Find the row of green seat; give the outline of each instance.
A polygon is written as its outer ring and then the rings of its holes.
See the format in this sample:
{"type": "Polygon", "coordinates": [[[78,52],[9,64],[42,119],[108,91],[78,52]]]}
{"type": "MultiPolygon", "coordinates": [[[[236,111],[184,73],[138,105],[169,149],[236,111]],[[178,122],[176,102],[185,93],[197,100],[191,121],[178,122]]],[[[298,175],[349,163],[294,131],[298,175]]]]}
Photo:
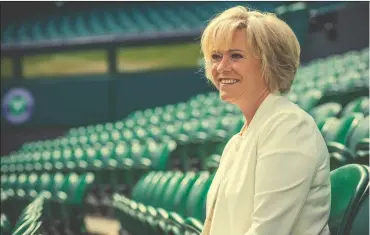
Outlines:
{"type": "Polygon", "coordinates": [[[228,115],[218,115],[213,117],[183,121],[178,120],[170,122],[163,122],[159,125],[150,124],[144,127],[138,126],[132,129],[127,128],[120,130],[115,129],[111,131],[105,130],[99,133],[97,129],[93,134],[92,130],[78,136],[62,137],[52,142],[40,142],[26,145],[16,153],[20,154],[31,153],[38,151],[47,151],[59,150],[66,147],[75,148],[79,146],[83,146],[101,144],[125,142],[129,145],[133,142],[137,142],[138,141],[144,143],[153,140],[157,143],[175,141],[181,138],[181,134],[186,134],[191,138],[200,132],[204,132],[207,136],[208,139],[218,135],[218,131],[225,131],[226,137],[234,134],[239,125],[243,120],[243,116],[239,114],[233,116],[226,114],[228,115]]]}
{"type": "Polygon", "coordinates": [[[7,214],[4,209],[7,202],[9,198],[9,196],[0,188],[1,189],[0,193],[1,197],[1,206],[2,212],[1,210],[0,227],[0,234],[5,235],[10,235],[13,229],[12,223],[10,218],[8,218],[12,215],[7,214]]]}
{"type": "MultiPolygon", "coordinates": [[[[205,103],[211,103],[209,110],[218,110],[220,111],[212,113],[212,117],[219,116],[240,115],[240,111],[236,107],[226,103],[221,102],[217,96],[216,91],[205,95],[204,94],[196,96],[188,101],[188,118],[177,118],[181,113],[185,112],[186,107],[177,109],[176,111],[171,111],[172,119],[161,120],[167,125],[178,121],[185,122],[190,119],[207,119],[208,115],[198,116],[193,116],[194,110],[198,109],[195,104],[202,105],[205,103]],[[219,110],[225,110],[224,112],[219,110]]],[[[154,109],[150,109],[142,111],[138,111],[129,116],[122,125],[129,128],[136,125],[139,128],[143,128],[147,127],[150,131],[152,125],[162,126],[160,122],[159,125],[156,121],[152,123],[152,120],[160,120],[160,117],[167,116],[166,109],[161,109],[158,108],[154,109]],[[157,112],[154,110],[161,110],[162,113],[157,112]]],[[[325,95],[324,92],[317,89],[311,89],[298,95],[295,93],[290,93],[287,97],[300,106],[300,107],[309,112],[310,110],[316,106],[325,95]]],[[[366,115],[368,112],[368,97],[359,97],[347,105],[346,102],[343,112],[345,114],[351,112],[362,112],[366,115]]],[[[85,134],[104,132],[104,128],[101,124],[95,127],[91,126],[85,128],[81,127],[77,129],[72,129],[69,136],[77,137],[87,135],[85,134]]]]}
{"type": "MultiPolygon", "coordinates": [[[[308,64],[299,67],[289,96],[296,100],[301,94],[314,89],[318,90],[325,95],[329,93],[344,93],[349,90],[359,90],[363,89],[365,92],[369,87],[369,48],[367,47],[357,51],[350,51],[341,55],[335,55],[320,59],[317,59],[308,64]]],[[[346,102],[346,99],[344,99],[343,106],[346,102]]]]}
{"type": "MultiPolygon", "coordinates": [[[[359,97],[349,103],[344,107],[340,104],[336,102],[328,102],[317,106],[313,108],[309,112],[310,115],[315,119],[316,123],[320,123],[325,119],[331,117],[341,117],[349,115],[352,113],[361,113],[366,116],[367,115],[369,115],[369,97],[359,97]]],[[[315,103],[318,101],[314,101],[315,103]]]]}
{"type": "Polygon", "coordinates": [[[368,165],[369,163],[369,116],[364,117],[363,114],[358,113],[354,113],[339,119],[334,117],[326,119],[326,120],[319,124],[321,127],[321,131],[326,142],[330,155],[330,159],[331,169],[334,169],[340,166],[351,163],[358,163],[368,165]]]}
{"type": "Polygon", "coordinates": [[[44,204],[45,198],[43,194],[40,194],[30,203],[24,208],[18,218],[16,223],[14,227],[14,232],[13,230],[12,235],[32,235],[45,234],[42,226],[44,213],[44,204]]]}
{"type": "MultiPolygon", "coordinates": [[[[95,176],[95,180],[91,191],[96,198],[94,206],[98,211],[105,207],[101,205],[109,196],[113,192],[129,193],[131,189],[140,177],[151,169],[162,170],[175,168],[178,157],[173,157],[171,162],[169,159],[170,155],[168,149],[160,149],[159,155],[152,151],[143,155],[139,151],[136,158],[133,151],[127,151],[127,146],[123,143],[117,145],[114,149],[107,147],[103,147],[100,151],[96,151],[92,154],[93,149],[89,148],[85,151],[83,148],[79,148],[75,151],[66,151],[71,156],[63,160],[55,159],[51,161],[41,161],[37,157],[32,162],[28,162],[25,168],[22,163],[12,164],[7,169],[7,165],[2,165],[3,174],[19,173],[29,173],[34,172],[34,175],[39,175],[45,172],[52,173],[61,170],[65,173],[71,172],[75,172],[79,174],[83,174],[87,172],[93,172],[95,176]],[[73,157],[73,155],[80,155],[79,158],[73,157]],[[151,159],[143,157],[147,155],[151,159]],[[90,153],[90,158],[86,156],[90,153]]],[[[213,170],[217,168],[219,159],[213,161],[209,170],[213,170]]],[[[15,174],[13,174],[12,180],[15,181],[15,174]]],[[[183,154],[185,162],[186,163],[187,158],[183,154]]],[[[136,145],[136,148],[141,147],[136,145]]],[[[30,156],[25,156],[26,159],[30,156]]],[[[24,175],[22,176],[24,180],[24,175]]]]}
{"type": "Polygon", "coordinates": [[[214,176],[206,172],[188,172],[184,173],[176,171],[169,172],[151,172],[144,176],[134,187],[131,198],[126,197],[122,195],[116,194],[113,196],[114,200],[113,206],[115,207],[117,218],[120,222],[122,228],[124,228],[132,234],[178,234],[173,226],[167,226],[167,220],[184,221],[184,218],[193,218],[187,220],[190,222],[204,221],[205,215],[204,209],[206,197],[210,184],[214,176]]]}
{"type": "Polygon", "coordinates": [[[229,2],[206,3],[208,2],[180,4],[182,3],[164,3],[126,4],[104,5],[90,9],[75,11],[68,11],[61,14],[54,14],[50,16],[38,17],[34,19],[25,19],[24,21],[12,22],[7,25],[2,31],[1,41],[8,44],[13,43],[34,42],[32,41],[62,40],[81,37],[89,37],[107,35],[133,35],[156,32],[169,32],[173,31],[199,29],[205,26],[205,22],[211,18],[216,14],[228,8],[238,5],[245,5],[254,9],[270,12],[274,12],[280,18],[289,24],[295,32],[301,44],[304,44],[304,40],[308,30],[310,12],[320,12],[325,13],[327,8],[334,10],[338,5],[345,5],[345,3],[327,3],[323,5],[311,4],[307,4],[302,2],[294,3],[285,3],[263,2],[259,3],[255,2],[242,3],[238,2],[228,1],[229,2]]]}
{"type": "Polygon", "coordinates": [[[293,91],[301,91],[301,88],[321,88],[325,93],[326,89],[332,89],[328,86],[340,83],[355,83],[353,84],[364,82],[366,85],[366,78],[368,78],[369,62],[369,48],[367,47],[357,51],[350,51],[341,55],[334,55],[324,58],[314,60],[308,64],[299,66],[292,88],[293,91]]]}
{"type": "Polygon", "coordinates": [[[369,47],[365,47],[359,50],[351,50],[342,54],[334,54],[324,58],[320,58],[313,60],[306,64],[302,65],[298,68],[296,82],[304,82],[304,79],[316,80],[324,76],[332,76],[337,78],[341,75],[348,70],[357,71],[359,72],[367,69],[370,66],[367,64],[369,61],[369,47]]]}
{"type": "MultiPolygon", "coordinates": [[[[2,209],[4,212],[12,214],[11,218],[19,214],[29,203],[33,201],[41,195],[45,198],[43,210],[44,216],[51,225],[57,225],[59,229],[63,228],[81,232],[85,231],[84,220],[84,213],[87,207],[86,202],[86,197],[94,181],[94,175],[90,173],[79,175],[75,173],[67,174],[58,173],[54,174],[43,173],[42,175],[32,174],[29,175],[25,174],[15,175],[17,174],[6,175],[2,175],[1,182],[2,191],[8,195],[6,203],[2,209]]],[[[14,224],[14,219],[9,220],[14,224]]]]}
{"type": "Polygon", "coordinates": [[[163,170],[170,168],[168,159],[170,150],[168,145],[159,145],[144,147],[138,144],[130,147],[123,143],[119,143],[113,147],[107,146],[103,146],[99,151],[92,148],[80,148],[73,150],[69,148],[62,152],[59,152],[58,158],[52,158],[56,155],[50,155],[47,161],[39,158],[34,158],[34,154],[30,156],[26,155],[23,162],[18,162],[10,165],[4,164],[1,166],[2,174],[21,173],[31,174],[32,172],[39,175],[46,172],[50,173],[61,172],[68,173],[75,172],[81,175],[87,172],[94,172],[95,178],[96,194],[100,194],[107,190],[114,189],[120,191],[130,190],[134,184],[140,177],[144,173],[151,169],[163,170]]]}
{"type": "MultiPolygon", "coordinates": [[[[200,132],[205,132],[211,138],[213,134],[208,131],[221,129],[226,131],[226,137],[229,137],[238,131],[240,124],[243,120],[242,115],[233,115],[239,117],[238,123],[233,123],[231,118],[227,115],[222,118],[216,118],[214,117],[202,119],[195,119],[188,121],[176,121],[171,123],[165,122],[160,125],[156,126],[154,124],[143,127],[137,123],[135,128],[131,129],[122,127],[119,131],[112,125],[107,125],[107,129],[104,129],[103,125],[99,125],[95,128],[91,126],[85,129],[79,128],[78,132],[72,132],[76,134],[69,137],[62,137],[53,141],[41,143],[41,142],[26,145],[17,153],[28,153],[36,151],[53,150],[61,150],[60,146],[74,148],[79,146],[94,145],[98,143],[103,143],[124,141],[129,142],[136,140],[143,140],[151,138],[159,142],[171,139],[177,141],[182,133],[187,134],[191,138],[192,133],[200,132]]],[[[329,109],[325,106],[318,108],[314,108],[320,101],[323,96],[322,92],[316,90],[312,90],[299,97],[301,98],[297,101],[297,96],[290,96],[289,98],[301,107],[317,116],[318,112],[322,118],[327,118],[323,115],[328,110],[333,110],[336,114],[335,116],[339,117],[350,113],[357,112],[367,115],[369,112],[369,97],[360,97],[347,104],[343,109],[340,104],[329,105],[334,107],[329,109]]],[[[127,122],[132,121],[130,118],[127,122]]],[[[99,149],[101,146],[97,146],[99,149]]]]}
{"type": "MultiPolygon", "coordinates": [[[[116,217],[120,222],[122,230],[128,231],[131,234],[141,234],[164,235],[171,234],[175,235],[186,234],[199,234],[203,226],[203,222],[205,218],[205,210],[206,196],[213,176],[206,172],[188,172],[184,174],[180,172],[150,172],[139,181],[135,187],[131,198],[117,194],[114,195],[114,205],[116,213],[116,217]]],[[[369,219],[369,170],[368,166],[356,164],[349,164],[330,172],[331,181],[332,197],[329,224],[331,234],[342,235],[360,235],[369,233],[368,223],[369,219]]]]}
{"type": "MultiPolygon", "coordinates": [[[[94,147],[86,145],[47,150],[39,152],[20,154],[14,157],[2,159],[3,164],[1,168],[3,173],[13,172],[74,171],[80,172],[93,171],[98,172],[105,169],[127,169],[145,165],[142,159],[146,159],[152,169],[160,170],[177,168],[187,170],[191,168],[189,158],[193,158],[198,159],[198,162],[194,162],[197,169],[205,169],[207,158],[214,153],[221,154],[223,148],[227,140],[230,136],[218,129],[221,122],[218,121],[214,122],[208,121],[204,122],[195,120],[184,124],[177,123],[180,129],[178,135],[177,144],[173,141],[159,144],[152,140],[143,145],[138,142],[134,142],[129,145],[122,141],[117,143],[111,142],[112,143],[98,145],[94,147]]],[[[346,146],[353,153],[355,153],[356,145],[363,139],[368,137],[368,114],[364,118],[364,114],[368,113],[368,106],[363,106],[369,102],[367,97],[362,97],[347,105],[341,112],[341,108],[339,104],[331,103],[324,104],[312,109],[311,114],[314,118],[319,128],[322,132],[327,142],[336,142],[346,146]],[[363,111],[363,113],[358,113],[354,111],[363,111]],[[352,134],[354,139],[350,139],[352,134]]],[[[240,118],[235,124],[235,119],[225,117],[224,122],[234,122],[233,134],[237,133],[243,124],[243,118],[240,118]]],[[[117,178],[118,174],[112,177],[117,178]]]]}
{"type": "MultiPolygon", "coordinates": [[[[70,142],[80,142],[81,144],[88,143],[94,143],[99,141],[116,141],[122,139],[129,141],[131,137],[132,139],[151,138],[156,138],[160,136],[168,136],[176,139],[176,132],[180,133],[182,127],[186,133],[188,127],[193,123],[198,123],[198,125],[204,125],[204,131],[209,127],[215,127],[216,126],[209,126],[215,121],[219,123],[215,124],[218,129],[218,125],[222,129],[229,129],[231,132],[236,130],[227,127],[228,115],[239,116],[240,112],[235,111],[216,114],[212,117],[199,117],[189,116],[190,121],[176,119],[176,114],[172,115],[173,119],[164,121],[163,119],[160,124],[151,123],[151,119],[156,116],[155,111],[151,112],[148,110],[138,112],[127,119],[124,123],[120,121],[119,123],[122,123],[122,128],[118,129],[113,128],[116,125],[111,124],[106,127],[102,125],[97,125],[96,127],[90,126],[85,128],[81,127],[77,129],[72,129],[69,135],[62,140],[68,143],[67,138],[69,138],[70,142]],[[217,116],[225,117],[225,120],[218,118],[213,118],[217,116]],[[119,131],[126,137],[120,137],[119,131]],[[131,125],[136,127],[131,129],[131,125]]],[[[325,94],[318,90],[313,89],[299,96],[290,93],[289,98],[305,110],[309,112],[317,105],[325,94]]],[[[341,106],[339,111],[338,116],[347,114],[353,112],[359,112],[364,113],[364,115],[368,114],[368,107],[369,97],[359,97],[351,102],[343,108],[341,106]]],[[[200,104],[209,100],[218,98],[213,98],[215,93],[211,94],[209,99],[200,99],[196,102],[200,104]]],[[[217,106],[214,102],[211,108],[222,109],[224,103],[217,106]]],[[[196,98],[188,102],[190,103],[196,101],[196,98]]],[[[59,144],[57,139],[54,146],[59,144]]],[[[183,110],[178,110],[179,113],[184,112],[183,110]]],[[[157,114],[159,118],[162,114],[157,114]]],[[[202,127],[198,127],[198,129],[202,129],[202,127]]],[[[165,116],[168,114],[163,114],[165,116]]],[[[41,143],[39,143],[40,148],[41,143]]]]}
{"type": "MultiPolygon", "coordinates": [[[[142,4],[137,3],[113,4],[104,5],[90,9],[68,12],[59,15],[54,14],[49,17],[39,17],[36,19],[26,19],[22,22],[13,22],[6,26],[2,32],[1,43],[16,43],[51,40],[61,40],[73,38],[98,36],[107,35],[133,35],[157,32],[169,32],[173,31],[198,29],[204,26],[204,22],[220,11],[238,4],[234,2],[201,3],[191,2],[186,4],[176,3],[146,3],[142,4]]],[[[248,3],[262,10],[273,11],[276,4],[266,3],[248,3]]]]}
{"type": "Polygon", "coordinates": [[[75,170],[98,169],[109,166],[114,168],[124,166],[130,167],[142,164],[142,159],[147,158],[154,168],[163,169],[167,167],[167,160],[170,154],[176,147],[176,142],[171,141],[160,143],[149,140],[145,143],[136,142],[128,143],[121,141],[114,143],[99,144],[91,146],[87,145],[78,145],[71,147],[61,147],[57,149],[50,149],[39,152],[27,153],[2,158],[2,172],[23,172],[21,171],[31,172],[75,170]]]}

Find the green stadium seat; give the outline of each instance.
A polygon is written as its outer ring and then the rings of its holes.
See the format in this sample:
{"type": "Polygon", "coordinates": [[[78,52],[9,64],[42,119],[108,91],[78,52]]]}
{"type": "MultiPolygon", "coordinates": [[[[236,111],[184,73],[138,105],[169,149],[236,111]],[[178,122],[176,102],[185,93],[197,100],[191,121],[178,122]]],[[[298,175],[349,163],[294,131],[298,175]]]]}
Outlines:
{"type": "Polygon", "coordinates": [[[173,211],[181,215],[185,215],[186,213],[186,203],[184,203],[188,197],[189,194],[196,180],[200,177],[206,177],[207,173],[203,172],[197,174],[194,172],[186,172],[185,176],[181,182],[181,184],[180,182],[181,187],[179,187],[177,192],[175,193],[173,201],[173,207],[172,211],[173,211]]]}
{"type": "Polygon", "coordinates": [[[74,161],[76,165],[75,170],[78,174],[86,173],[88,168],[88,164],[87,160],[86,153],[82,147],[77,147],[72,150],[73,152],[74,161]]]}
{"type": "Polygon", "coordinates": [[[359,117],[362,116],[358,114],[359,119],[353,120],[358,123],[353,123],[351,129],[349,129],[349,136],[345,139],[344,144],[353,154],[355,151],[356,146],[361,139],[369,137],[369,116],[368,116],[364,118],[359,117]]]}
{"type": "Polygon", "coordinates": [[[358,124],[358,122],[364,118],[362,114],[358,113],[353,113],[338,119],[333,119],[329,118],[324,125],[321,130],[324,138],[327,143],[333,142],[337,142],[343,145],[347,144],[347,142],[349,139],[350,135],[354,129],[355,129],[358,124]]]}
{"type": "Polygon", "coordinates": [[[365,234],[369,234],[369,192],[367,191],[365,195],[360,199],[359,206],[357,207],[355,215],[353,216],[352,227],[348,230],[348,234],[350,235],[365,234]]]}
{"type": "Polygon", "coordinates": [[[355,148],[355,162],[361,164],[365,165],[369,165],[369,153],[370,139],[368,138],[364,138],[358,142],[355,148]]]}
{"type": "Polygon", "coordinates": [[[150,177],[143,182],[142,188],[138,188],[136,193],[133,188],[132,197],[135,201],[143,203],[147,203],[150,199],[151,196],[155,190],[156,186],[160,181],[160,179],[164,176],[164,172],[156,172],[156,173],[152,175],[150,174],[146,177],[150,177]]]}
{"type": "Polygon", "coordinates": [[[205,206],[206,196],[211,183],[213,178],[213,176],[207,175],[206,177],[198,178],[189,194],[187,201],[187,206],[185,215],[188,217],[193,217],[199,220],[204,220],[205,218],[205,206]]]}
{"type": "MultiPolygon", "coordinates": [[[[53,165],[51,163],[51,152],[47,150],[46,150],[42,152],[41,151],[42,167],[42,171],[45,172],[51,172],[53,169],[53,165]]],[[[50,150],[53,148],[49,148],[50,150]]]]}
{"type": "Polygon", "coordinates": [[[28,203],[30,203],[36,196],[37,195],[35,190],[37,186],[39,178],[37,174],[36,173],[32,173],[27,176],[27,180],[25,184],[23,190],[24,188],[25,195],[22,199],[28,203]]]}
{"type": "Polygon", "coordinates": [[[31,201],[35,199],[44,189],[42,186],[43,186],[41,179],[41,176],[43,175],[38,175],[34,173],[33,172],[30,176],[30,178],[28,184],[29,184],[28,188],[28,196],[29,200],[27,201],[31,201]]]}
{"type": "Polygon", "coordinates": [[[351,158],[348,157],[343,154],[336,152],[332,152],[334,153],[330,153],[330,170],[332,171],[338,168],[348,164],[352,163],[351,158]]]}
{"type": "Polygon", "coordinates": [[[217,170],[221,159],[221,155],[217,154],[212,154],[207,160],[206,170],[210,172],[211,173],[215,173],[217,170]]]}
{"type": "Polygon", "coordinates": [[[131,176],[129,177],[132,178],[134,183],[138,181],[142,175],[150,170],[152,165],[152,161],[146,156],[144,155],[146,148],[146,147],[142,145],[138,142],[134,142],[129,146],[130,150],[130,156],[129,156],[133,163],[133,167],[130,171],[131,176]]]}
{"type": "Polygon", "coordinates": [[[15,174],[10,174],[7,179],[7,180],[4,185],[5,190],[6,188],[6,193],[11,197],[15,196],[15,192],[14,187],[17,182],[17,175],[15,174]]]}
{"type": "MultiPolygon", "coordinates": [[[[355,155],[354,150],[349,148],[351,143],[351,141],[355,142],[359,138],[355,135],[352,139],[353,133],[355,133],[359,123],[361,123],[364,119],[362,114],[356,113],[347,116],[340,119],[329,119],[324,125],[322,129],[322,133],[327,144],[328,149],[330,154],[331,162],[331,170],[333,170],[337,167],[343,164],[353,163],[355,160],[355,155]]],[[[359,128],[358,135],[361,135],[361,131],[359,128]]]]}
{"type": "Polygon", "coordinates": [[[65,171],[69,172],[73,172],[75,171],[77,166],[76,163],[73,158],[73,148],[69,147],[67,147],[63,149],[62,154],[62,163],[64,167],[65,171]]]}
{"type": "Polygon", "coordinates": [[[30,217],[39,213],[43,210],[44,196],[44,194],[40,193],[36,198],[31,201],[28,205],[24,207],[19,215],[16,225],[16,227],[21,223],[26,220],[30,217]]]}
{"type": "MultiPolygon", "coordinates": [[[[179,172],[180,173],[175,172],[171,177],[165,190],[164,190],[162,195],[159,195],[159,199],[158,206],[168,211],[174,211],[174,204],[175,196],[181,186],[182,186],[181,183],[184,179],[186,174],[179,172]]],[[[155,203],[151,205],[155,206],[155,203]]]]}
{"type": "Polygon", "coordinates": [[[122,189],[122,193],[126,190],[128,186],[130,186],[134,185],[134,182],[133,175],[129,173],[132,168],[134,163],[133,160],[129,158],[130,151],[126,143],[124,142],[120,142],[115,146],[114,153],[114,159],[116,160],[117,164],[117,165],[115,169],[112,173],[112,178],[116,179],[117,187],[124,187],[122,186],[126,187],[124,188],[117,189],[118,193],[122,189]]]}
{"type": "Polygon", "coordinates": [[[161,194],[163,190],[164,190],[169,179],[172,176],[172,172],[158,172],[158,174],[153,177],[149,185],[146,186],[147,188],[145,192],[145,194],[139,202],[145,204],[149,204],[154,203],[155,205],[156,194],[161,194]]]}
{"type": "MultiPolygon", "coordinates": [[[[297,95],[292,91],[294,89],[292,88],[290,92],[288,93],[286,97],[291,101],[294,103],[296,103],[298,99],[297,95]]],[[[296,86],[292,86],[294,87],[296,86]]]]}
{"type": "Polygon", "coordinates": [[[303,110],[308,111],[308,112],[318,104],[323,95],[322,92],[317,89],[313,89],[308,91],[302,96],[298,98],[297,105],[303,109],[303,110]]]}
{"type": "Polygon", "coordinates": [[[152,177],[159,177],[158,173],[153,171],[151,171],[143,176],[134,186],[131,193],[131,198],[137,201],[142,201],[144,197],[147,193],[144,193],[147,191],[151,184],[149,183],[152,182],[152,177]]]}
{"type": "Polygon", "coordinates": [[[205,211],[206,195],[208,191],[211,182],[213,178],[213,175],[206,174],[202,175],[204,176],[198,178],[194,184],[188,197],[186,204],[186,212],[183,216],[174,212],[169,214],[170,225],[167,225],[166,231],[172,231],[172,234],[183,234],[184,230],[187,228],[186,223],[186,218],[192,218],[191,222],[192,221],[203,221],[205,218],[205,211]]]}
{"type": "Polygon", "coordinates": [[[181,179],[183,178],[183,174],[178,172],[172,172],[166,176],[169,178],[163,178],[161,179],[163,187],[159,187],[157,191],[155,191],[153,195],[153,199],[151,200],[150,207],[139,204],[139,208],[140,214],[142,217],[141,222],[148,225],[148,231],[151,232],[160,231],[160,234],[165,234],[167,230],[166,226],[166,220],[161,222],[161,219],[167,219],[169,215],[170,210],[166,209],[173,206],[172,204],[172,200],[166,201],[162,198],[166,195],[169,200],[176,191],[180,185],[181,179]],[[150,220],[146,219],[148,215],[152,219],[150,220]],[[175,186],[175,188],[171,188],[171,186],[175,186]],[[162,218],[159,216],[162,215],[162,218]]]}
{"type": "Polygon", "coordinates": [[[169,169],[169,160],[170,154],[176,147],[176,142],[173,140],[168,139],[167,141],[159,144],[153,141],[154,142],[147,142],[147,147],[146,154],[151,161],[151,165],[152,169],[157,170],[165,170],[169,169]]]}
{"type": "Polygon", "coordinates": [[[86,197],[89,190],[94,181],[94,175],[90,173],[80,175],[73,173],[63,177],[59,176],[55,176],[51,182],[55,185],[50,186],[50,191],[45,194],[48,201],[46,210],[49,217],[56,219],[61,225],[61,227],[66,227],[70,228],[75,231],[80,231],[84,229],[83,215],[87,209],[86,201],[86,197]]]}
{"type": "Polygon", "coordinates": [[[350,150],[354,152],[357,144],[363,139],[365,138],[369,138],[369,123],[370,121],[369,116],[366,116],[366,117],[359,121],[359,122],[353,131],[348,142],[347,141],[347,146],[348,146],[350,150]]]}
{"type": "Polygon", "coordinates": [[[14,208],[15,211],[21,211],[26,205],[27,201],[25,201],[26,194],[25,189],[27,185],[27,181],[28,179],[26,174],[19,174],[16,182],[13,186],[14,193],[13,200],[14,198],[17,203],[15,203],[14,208]]]}
{"type": "MultiPolygon", "coordinates": [[[[151,205],[155,207],[161,207],[164,205],[161,205],[160,201],[162,198],[160,197],[163,197],[163,193],[166,191],[167,187],[171,180],[171,179],[176,177],[174,174],[174,172],[166,172],[160,179],[153,190],[150,198],[147,198],[146,203],[151,205]]],[[[180,172],[178,175],[179,176],[180,172]]]]}
{"type": "Polygon", "coordinates": [[[153,174],[149,174],[140,180],[140,183],[135,188],[133,192],[133,196],[140,199],[136,201],[127,200],[125,204],[123,204],[124,208],[122,216],[123,216],[123,222],[125,227],[127,226],[130,231],[134,230],[138,231],[139,228],[142,233],[143,226],[146,227],[143,229],[149,229],[149,227],[144,225],[142,225],[143,221],[138,221],[136,217],[140,217],[146,213],[146,207],[141,203],[149,199],[148,197],[154,192],[155,187],[159,182],[161,178],[166,177],[162,172],[157,172],[153,174]],[[147,188],[151,186],[149,190],[147,188]]]}
{"type": "MultiPolygon", "coordinates": [[[[352,226],[354,216],[362,198],[369,189],[369,171],[367,167],[355,164],[348,164],[350,165],[343,166],[335,170],[330,173],[331,179],[331,188],[332,192],[331,203],[331,207],[329,223],[331,234],[343,235],[348,233],[352,226]]],[[[368,227],[368,220],[367,225],[368,227]]]]}
{"type": "Polygon", "coordinates": [[[32,171],[33,164],[31,156],[31,154],[24,153],[20,153],[17,158],[19,159],[19,163],[16,168],[17,172],[21,172],[26,173],[32,171]]]}
{"type": "Polygon", "coordinates": [[[321,123],[330,117],[338,117],[342,109],[342,107],[340,104],[332,102],[329,102],[318,106],[314,108],[310,111],[311,116],[312,116],[317,124],[320,123],[321,123]]]}
{"type": "Polygon", "coordinates": [[[193,218],[190,217],[185,220],[185,224],[187,225],[185,229],[185,234],[193,235],[196,234],[200,234],[203,229],[203,223],[200,221],[194,218],[193,218]]]}
{"type": "MultiPolygon", "coordinates": [[[[90,171],[94,173],[96,180],[95,184],[101,185],[101,186],[105,187],[105,185],[109,185],[111,184],[113,188],[117,183],[117,179],[115,174],[114,173],[116,169],[117,165],[117,161],[114,156],[114,149],[112,148],[108,145],[104,145],[102,148],[97,151],[96,150],[96,155],[92,155],[95,157],[91,160],[92,165],[91,166],[90,171]]],[[[91,152],[91,154],[93,153],[95,152],[91,152]]]]}
{"type": "Polygon", "coordinates": [[[37,215],[34,215],[36,216],[29,218],[31,219],[26,221],[18,227],[17,228],[12,234],[15,235],[27,235],[40,234],[41,232],[41,222],[35,222],[33,221],[37,219],[37,215]]]}
{"type": "Polygon", "coordinates": [[[347,104],[344,108],[342,114],[342,116],[345,116],[351,113],[357,112],[366,115],[370,114],[369,113],[369,97],[360,97],[347,104]]]}
{"type": "Polygon", "coordinates": [[[13,160],[15,160],[15,164],[13,166],[15,167],[11,170],[15,173],[19,173],[23,171],[23,166],[21,157],[18,154],[15,159],[13,160]]]}
{"type": "MultiPolygon", "coordinates": [[[[67,184],[67,180],[68,176],[64,176],[61,172],[51,175],[51,181],[50,194],[45,196],[48,198],[48,199],[45,206],[45,211],[46,216],[51,217],[53,217],[56,213],[57,215],[57,207],[55,202],[58,200],[58,193],[62,190],[66,190],[67,184]]],[[[36,177],[33,181],[37,182],[37,175],[36,177]]]]}
{"type": "Polygon", "coordinates": [[[12,226],[7,216],[3,213],[1,213],[0,222],[0,228],[1,234],[7,235],[11,234],[12,228],[12,226]]]}
{"type": "Polygon", "coordinates": [[[1,177],[1,196],[5,196],[6,199],[7,197],[7,193],[5,192],[8,187],[9,187],[9,183],[8,180],[9,176],[5,174],[2,174],[1,177]]]}
{"type": "MultiPolygon", "coordinates": [[[[62,171],[64,168],[62,156],[62,148],[58,149],[55,149],[52,153],[51,161],[53,165],[53,169],[56,171],[62,171]]],[[[32,169],[32,165],[30,165],[31,170],[32,169]]]]}
{"type": "Polygon", "coordinates": [[[44,232],[41,226],[43,222],[44,198],[43,194],[41,194],[31,202],[22,212],[18,218],[13,230],[12,234],[22,235],[43,234],[44,232]]]}
{"type": "Polygon", "coordinates": [[[6,191],[7,191],[3,184],[7,181],[7,177],[6,175],[2,175],[1,179],[1,183],[2,187],[0,188],[1,192],[1,216],[5,218],[1,218],[1,223],[3,223],[4,227],[0,228],[6,230],[10,228],[6,226],[9,224],[11,228],[15,224],[18,214],[18,212],[14,211],[12,197],[10,197],[6,191]],[[6,178],[4,181],[3,177],[6,178]]]}

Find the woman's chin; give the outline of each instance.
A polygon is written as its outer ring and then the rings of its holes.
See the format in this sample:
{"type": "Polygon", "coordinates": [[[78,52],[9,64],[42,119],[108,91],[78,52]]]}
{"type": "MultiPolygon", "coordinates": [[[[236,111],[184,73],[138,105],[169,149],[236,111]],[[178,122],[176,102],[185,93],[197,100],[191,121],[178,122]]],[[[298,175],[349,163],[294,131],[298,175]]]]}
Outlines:
{"type": "Polygon", "coordinates": [[[228,93],[224,92],[221,91],[219,95],[220,99],[225,102],[232,103],[233,99],[233,96],[228,93]]]}

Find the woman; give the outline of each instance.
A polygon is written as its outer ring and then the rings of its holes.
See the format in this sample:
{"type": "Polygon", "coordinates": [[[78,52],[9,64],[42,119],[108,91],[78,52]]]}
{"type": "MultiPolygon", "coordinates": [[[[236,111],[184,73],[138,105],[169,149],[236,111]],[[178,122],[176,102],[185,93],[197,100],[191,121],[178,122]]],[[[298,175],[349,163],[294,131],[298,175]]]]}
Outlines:
{"type": "Polygon", "coordinates": [[[299,64],[300,48],[296,37],[289,26],[272,14],[250,11],[244,7],[233,7],[220,14],[209,23],[202,36],[201,45],[205,60],[206,77],[219,89],[220,98],[224,101],[237,105],[245,116],[245,124],[240,133],[232,137],[224,149],[219,167],[210,188],[207,198],[207,216],[202,235],[323,235],[330,234],[328,226],[331,198],[329,155],[324,140],[313,119],[301,109],[282,95],[288,92],[293,81],[299,64]]]}

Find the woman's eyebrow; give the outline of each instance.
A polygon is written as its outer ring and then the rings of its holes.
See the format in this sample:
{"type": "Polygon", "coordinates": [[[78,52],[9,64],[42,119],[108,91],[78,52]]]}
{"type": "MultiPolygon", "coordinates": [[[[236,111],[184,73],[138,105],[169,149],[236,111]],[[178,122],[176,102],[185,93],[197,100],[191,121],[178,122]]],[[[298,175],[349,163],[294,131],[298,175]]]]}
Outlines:
{"type": "Polygon", "coordinates": [[[232,49],[228,50],[229,54],[231,52],[241,52],[245,53],[245,51],[238,49],[232,49]]]}
{"type": "MultiPolygon", "coordinates": [[[[226,52],[228,53],[236,52],[240,52],[247,53],[245,51],[238,49],[231,49],[226,52]]],[[[221,51],[217,51],[213,50],[212,53],[223,53],[221,51]]]]}

